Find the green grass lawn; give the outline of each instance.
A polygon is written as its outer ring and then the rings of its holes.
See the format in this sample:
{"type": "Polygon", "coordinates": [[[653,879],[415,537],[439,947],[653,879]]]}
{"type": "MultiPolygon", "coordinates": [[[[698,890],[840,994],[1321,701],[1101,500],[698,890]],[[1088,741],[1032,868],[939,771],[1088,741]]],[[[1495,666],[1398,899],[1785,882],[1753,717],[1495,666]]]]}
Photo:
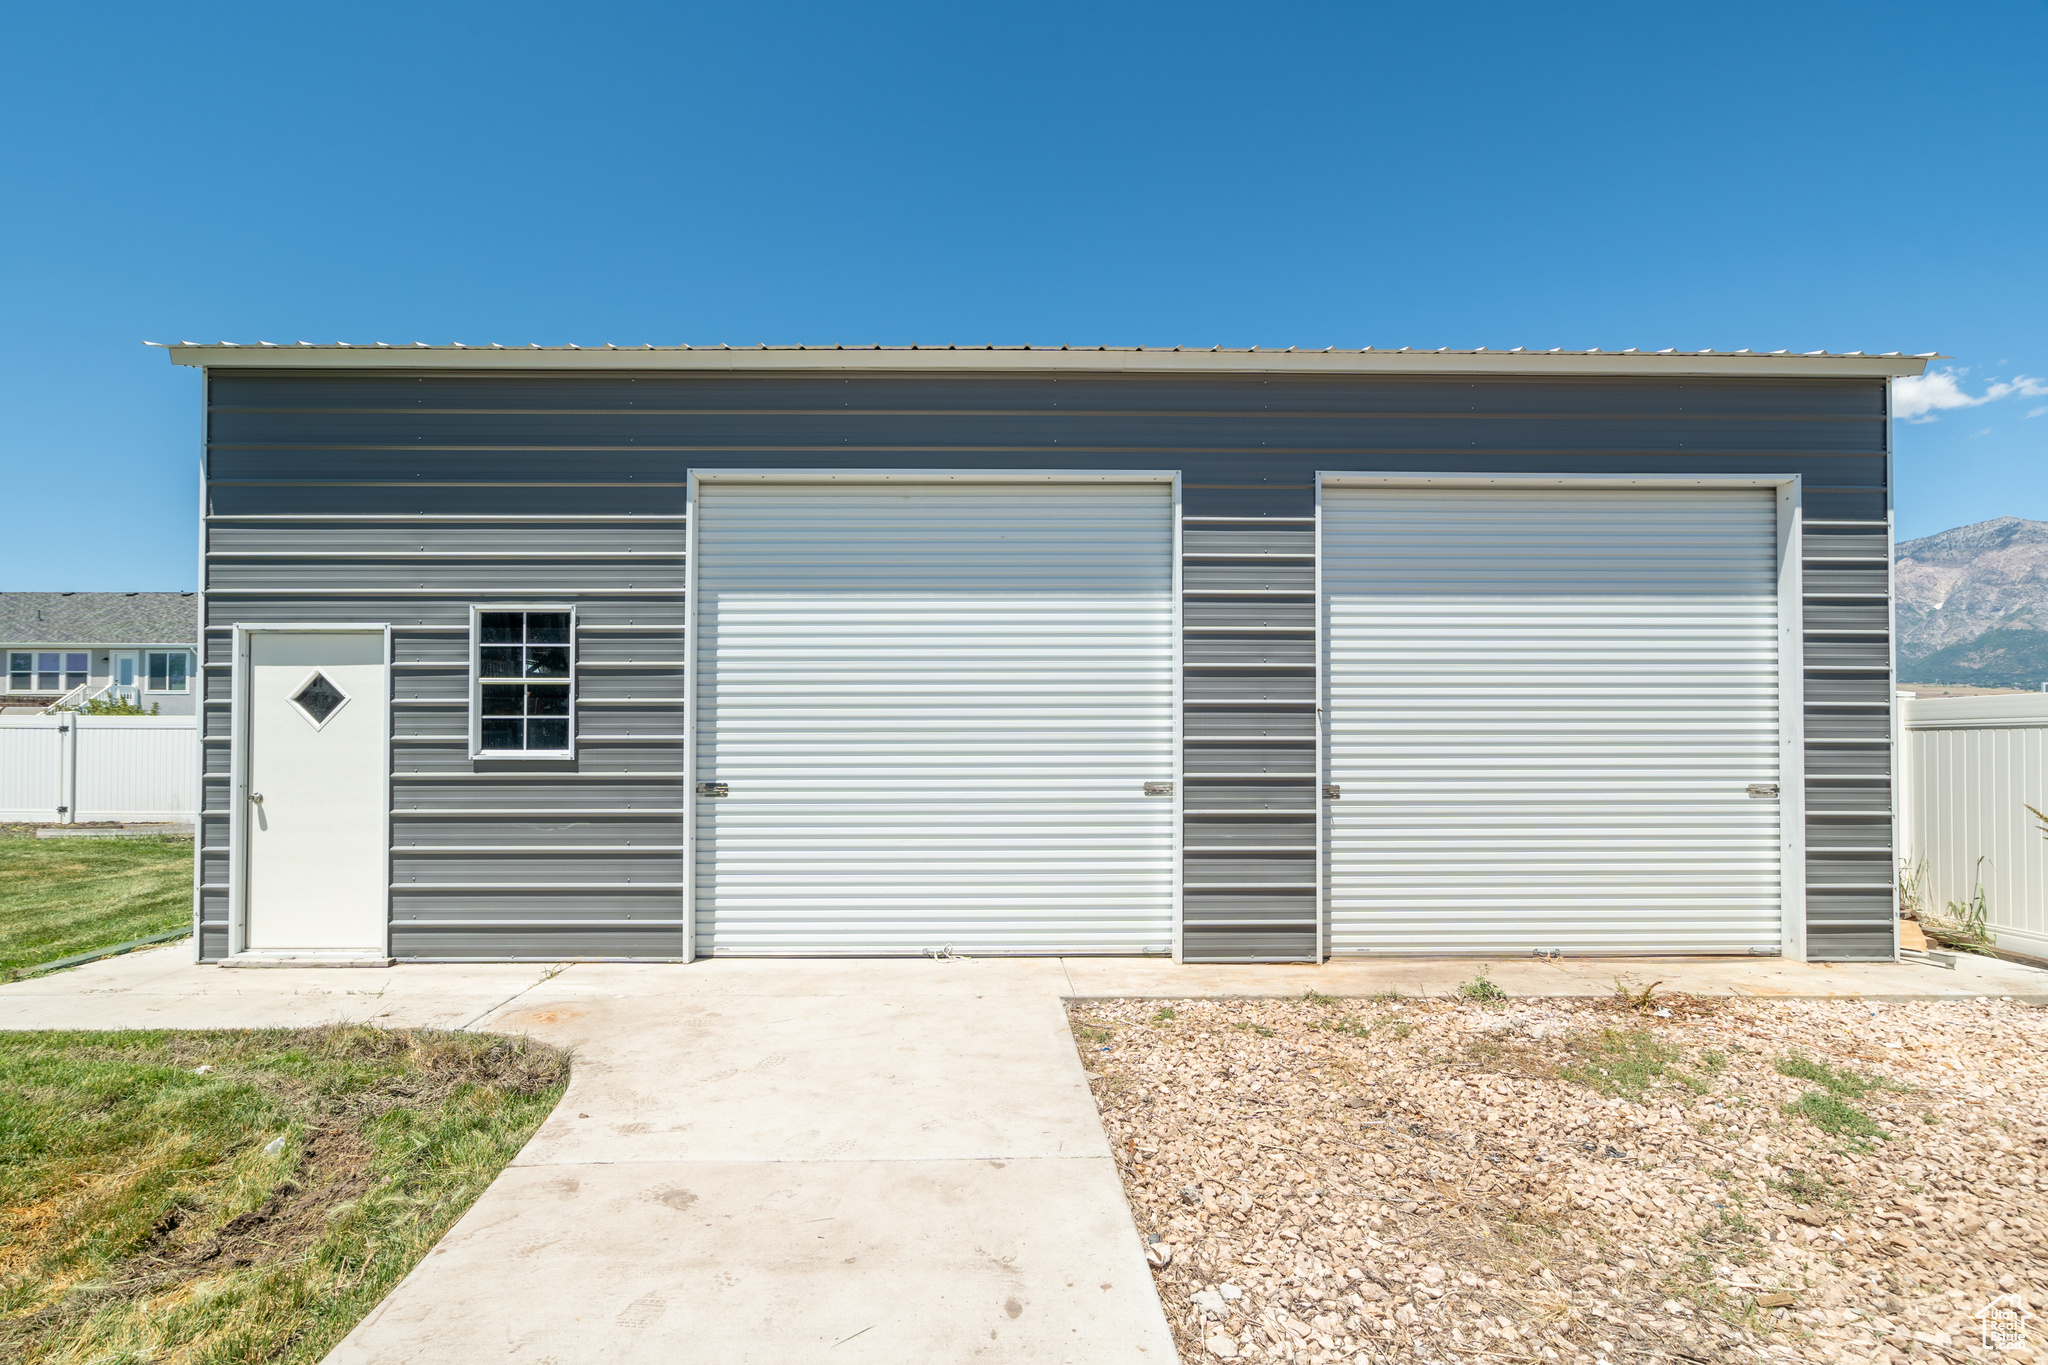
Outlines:
{"type": "Polygon", "coordinates": [[[524,1144],[567,1084],[568,1056],[548,1046],[500,1036],[337,1027],[307,1030],[0,1034],[0,1359],[30,1365],[138,1365],[145,1361],[201,1365],[318,1361],[422,1257],[524,1144]]]}
{"type": "Polygon", "coordinates": [[[0,834],[0,980],[25,967],[188,925],[191,917],[193,840],[189,839],[34,838],[31,834],[0,834]]]}

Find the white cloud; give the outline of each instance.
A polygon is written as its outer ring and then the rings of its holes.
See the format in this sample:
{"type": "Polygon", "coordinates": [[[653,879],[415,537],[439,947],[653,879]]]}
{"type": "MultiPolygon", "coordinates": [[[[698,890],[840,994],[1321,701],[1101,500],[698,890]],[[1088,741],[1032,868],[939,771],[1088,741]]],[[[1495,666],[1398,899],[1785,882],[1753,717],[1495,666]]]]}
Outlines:
{"type": "Polygon", "coordinates": [[[2039,417],[2048,413],[2048,405],[2034,408],[2028,411],[2027,417],[2032,418],[2039,417]]]}
{"type": "MultiPolygon", "coordinates": [[[[1960,382],[1966,370],[1942,369],[1920,376],[1903,377],[1893,381],[1893,415],[1908,422],[1932,422],[1941,411],[1979,406],[2012,396],[2035,397],[2048,396],[2048,381],[2025,376],[2015,376],[2012,380],[1992,382],[1982,394],[1972,395],[1964,390],[1960,382]]],[[[2048,409],[2028,413],[2032,416],[2048,409]]]]}

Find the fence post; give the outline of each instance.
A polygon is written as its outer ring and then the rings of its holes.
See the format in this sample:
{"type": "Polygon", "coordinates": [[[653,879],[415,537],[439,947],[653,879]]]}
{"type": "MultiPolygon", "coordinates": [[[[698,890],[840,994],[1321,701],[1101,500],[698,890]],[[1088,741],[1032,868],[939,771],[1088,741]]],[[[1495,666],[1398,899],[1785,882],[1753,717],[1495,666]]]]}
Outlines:
{"type": "Polygon", "coordinates": [[[75,713],[57,712],[58,723],[59,803],[57,812],[58,823],[69,825],[76,821],[76,729],[78,717],[75,713]]]}

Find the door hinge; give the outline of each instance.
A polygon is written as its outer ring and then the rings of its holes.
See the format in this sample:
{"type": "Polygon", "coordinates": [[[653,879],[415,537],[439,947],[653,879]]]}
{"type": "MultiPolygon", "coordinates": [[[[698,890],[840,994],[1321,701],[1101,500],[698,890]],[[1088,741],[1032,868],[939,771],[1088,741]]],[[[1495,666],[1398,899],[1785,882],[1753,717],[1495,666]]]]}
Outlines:
{"type": "Polygon", "coordinates": [[[715,797],[720,798],[729,796],[729,787],[727,783],[722,781],[706,781],[696,784],[696,794],[701,797],[715,797]]]}
{"type": "Polygon", "coordinates": [[[1322,796],[1327,799],[1341,799],[1341,785],[1332,783],[1322,785],[1322,796]]]}
{"type": "Polygon", "coordinates": [[[1144,785],[1144,794],[1148,796],[1169,796],[1174,793],[1175,785],[1172,781],[1146,781],[1144,785]]]}
{"type": "Polygon", "coordinates": [[[1774,799],[1779,797],[1780,793],[1779,785],[1774,783],[1748,784],[1747,791],[1747,797],[1761,799],[1774,799]]]}
{"type": "Polygon", "coordinates": [[[57,813],[61,815],[68,812],[68,806],[60,805],[55,808],[57,813]]]}

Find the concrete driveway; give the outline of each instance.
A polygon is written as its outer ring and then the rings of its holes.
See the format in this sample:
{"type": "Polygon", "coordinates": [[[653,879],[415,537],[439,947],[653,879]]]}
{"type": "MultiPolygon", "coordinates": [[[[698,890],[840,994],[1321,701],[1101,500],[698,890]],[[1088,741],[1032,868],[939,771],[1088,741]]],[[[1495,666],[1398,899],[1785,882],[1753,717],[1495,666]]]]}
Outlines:
{"type": "MultiPolygon", "coordinates": [[[[576,1051],[572,1083],[562,1105],[446,1238],[328,1358],[339,1365],[619,1362],[1175,1361],[1175,1353],[1064,1016],[1063,999],[1447,992],[1473,972],[1460,960],[1353,961],[1307,968],[1204,968],[1131,960],[708,961],[691,966],[425,966],[370,970],[224,971],[192,964],[181,945],[0,988],[0,1028],[249,1027],[347,1021],[526,1033],[576,1051]]],[[[1921,966],[1828,967],[1767,961],[1508,962],[1492,978],[1516,995],[1606,995],[1616,974],[1696,993],[1901,999],[1998,994],[2048,1004],[2048,973],[1979,958],[1948,972],[1921,966]]]]}

